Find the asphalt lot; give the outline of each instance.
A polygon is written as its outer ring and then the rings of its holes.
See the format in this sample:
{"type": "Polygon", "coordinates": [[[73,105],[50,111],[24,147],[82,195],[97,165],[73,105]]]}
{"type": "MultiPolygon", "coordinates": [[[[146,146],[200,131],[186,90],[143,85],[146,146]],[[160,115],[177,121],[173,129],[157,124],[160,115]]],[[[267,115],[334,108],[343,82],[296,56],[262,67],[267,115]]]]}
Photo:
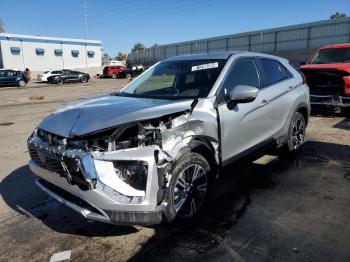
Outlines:
{"type": "Polygon", "coordinates": [[[62,86],[36,84],[23,89],[14,88],[0,88],[0,142],[2,150],[0,165],[0,244],[1,248],[0,261],[48,261],[54,253],[71,250],[71,261],[123,261],[127,260],[176,261],[198,260],[211,261],[350,261],[350,119],[345,116],[324,114],[312,116],[307,131],[307,140],[301,152],[295,157],[279,157],[273,154],[261,158],[252,163],[233,166],[224,171],[225,175],[213,185],[213,193],[205,209],[195,221],[180,221],[148,227],[116,226],[87,221],[78,214],[49,197],[34,185],[35,176],[29,171],[27,164],[28,158],[26,138],[42,118],[59,107],[71,101],[115,91],[123,87],[128,80],[94,79],[86,84],[70,84],[62,86]]]}

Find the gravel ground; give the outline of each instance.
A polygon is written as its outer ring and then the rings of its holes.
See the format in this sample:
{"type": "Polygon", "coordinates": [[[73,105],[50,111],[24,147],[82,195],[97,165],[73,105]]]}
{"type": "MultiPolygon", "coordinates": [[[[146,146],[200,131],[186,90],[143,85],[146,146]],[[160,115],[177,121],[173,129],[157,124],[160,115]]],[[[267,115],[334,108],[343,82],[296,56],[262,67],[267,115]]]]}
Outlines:
{"type": "Polygon", "coordinates": [[[325,114],[312,116],[307,131],[307,140],[300,154],[294,157],[277,156],[274,152],[251,163],[236,165],[224,170],[224,176],[213,184],[213,192],[204,211],[194,221],[176,221],[170,224],[163,224],[151,227],[116,226],[87,221],[78,214],[49,197],[34,185],[35,176],[28,169],[27,163],[29,159],[26,146],[26,138],[43,117],[63,105],[75,100],[116,91],[126,84],[128,80],[92,79],[88,84],[70,84],[62,86],[39,84],[31,84],[26,88],[0,88],[0,142],[2,146],[2,157],[0,161],[0,244],[1,248],[0,261],[49,261],[51,256],[58,252],[71,251],[70,261],[122,261],[129,260],[176,261],[193,260],[216,261],[350,261],[350,119],[345,116],[325,114]]]}

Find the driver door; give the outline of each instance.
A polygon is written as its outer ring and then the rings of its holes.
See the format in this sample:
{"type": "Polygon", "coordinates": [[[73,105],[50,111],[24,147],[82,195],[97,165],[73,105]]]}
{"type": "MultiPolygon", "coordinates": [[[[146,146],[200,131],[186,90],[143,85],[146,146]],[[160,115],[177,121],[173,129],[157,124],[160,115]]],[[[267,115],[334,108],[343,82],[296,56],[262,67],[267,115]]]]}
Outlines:
{"type": "Polygon", "coordinates": [[[221,129],[221,144],[223,164],[225,165],[238,158],[253,151],[268,141],[271,135],[270,128],[272,122],[271,115],[271,109],[269,104],[270,95],[267,89],[260,89],[258,95],[254,101],[246,103],[235,103],[229,100],[229,95],[232,89],[239,85],[246,85],[260,88],[260,79],[257,67],[254,58],[238,58],[238,60],[234,61],[224,80],[219,92],[218,99],[218,107],[221,129]]]}

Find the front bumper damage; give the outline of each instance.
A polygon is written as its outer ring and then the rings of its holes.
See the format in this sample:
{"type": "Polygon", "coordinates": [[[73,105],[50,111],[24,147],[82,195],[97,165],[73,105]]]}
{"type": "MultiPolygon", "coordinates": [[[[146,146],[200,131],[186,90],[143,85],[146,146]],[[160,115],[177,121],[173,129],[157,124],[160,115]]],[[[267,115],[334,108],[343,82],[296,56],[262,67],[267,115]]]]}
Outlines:
{"type": "Polygon", "coordinates": [[[38,177],[36,184],[51,196],[81,214],[88,219],[115,224],[136,224],[143,225],[156,224],[162,222],[162,207],[159,200],[162,196],[162,185],[165,167],[170,164],[165,164],[164,160],[161,155],[161,149],[157,146],[149,146],[142,148],[133,148],[108,152],[99,152],[87,153],[80,151],[70,152],[64,151],[65,157],[69,157],[73,159],[78,159],[81,167],[80,181],[76,177],[72,177],[62,174],[59,169],[51,168],[54,157],[69,169],[66,164],[66,159],[57,157],[62,154],[50,146],[35,138],[28,140],[28,146],[31,153],[36,150],[42,162],[34,157],[29,161],[29,167],[38,177]],[[116,174],[112,163],[117,160],[121,161],[125,160],[130,161],[142,161],[147,163],[147,178],[145,190],[136,190],[120,180],[116,174]],[[50,163],[51,167],[43,166],[44,161],[50,163]]]}
{"type": "Polygon", "coordinates": [[[171,172],[178,158],[182,156],[187,150],[192,150],[199,145],[204,145],[210,152],[213,171],[219,163],[217,123],[216,110],[205,101],[199,100],[194,111],[188,110],[181,112],[177,112],[157,118],[122,124],[107,130],[98,131],[86,135],[82,134],[74,137],[65,137],[54,134],[39,128],[34,131],[27,141],[31,159],[29,163],[30,168],[38,177],[37,185],[56,199],[77,211],[89,219],[116,224],[135,224],[144,225],[161,223],[163,214],[167,220],[170,206],[167,202],[166,198],[171,179],[171,172]]]}

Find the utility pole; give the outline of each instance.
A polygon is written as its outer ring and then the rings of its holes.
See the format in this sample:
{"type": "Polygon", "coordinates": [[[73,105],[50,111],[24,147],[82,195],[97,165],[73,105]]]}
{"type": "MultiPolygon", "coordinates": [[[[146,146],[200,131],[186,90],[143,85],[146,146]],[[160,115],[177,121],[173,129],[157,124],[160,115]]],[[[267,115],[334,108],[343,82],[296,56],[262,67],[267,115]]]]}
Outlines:
{"type": "Polygon", "coordinates": [[[86,6],[86,0],[83,0],[83,14],[85,29],[85,39],[88,39],[87,28],[87,21],[86,6]]]}

